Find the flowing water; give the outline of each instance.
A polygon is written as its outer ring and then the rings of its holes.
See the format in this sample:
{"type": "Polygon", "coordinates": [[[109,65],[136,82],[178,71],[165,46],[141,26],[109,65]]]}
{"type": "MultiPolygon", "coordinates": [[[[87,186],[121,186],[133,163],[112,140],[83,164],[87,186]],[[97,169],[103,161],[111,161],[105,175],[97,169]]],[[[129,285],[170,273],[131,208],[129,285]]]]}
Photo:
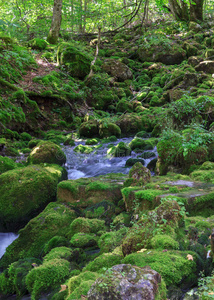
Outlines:
{"type": "MultiPolygon", "coordinates": [[[[65,152],[67,159],[66,168],[68,172],[68,179],[77,179],[83,177],[93,177],[110,173],[119,173],[128,174],[131,167],[125,167],[126,161],[130,158],[137,158],[140,154],[133,151],[130,156],[112,157],[107,153],[110,146],[114,146],[121,142],[128,144],[133,138],[123,138],[119,139],[115,142],[104,144],[100,147],[100,144],[93,146],[95,147],[94,151],[89,154],[83,154],[72,151],[76,146],[80,144],[85,145],[85,142],[80,140],[76,142],[75,146],[71,147],[67,146],[62,150],[65,152]]],[[[144,166],[147,166],[150,161],[156,157],[153,157],[148,159],[144,159],[145,163],[144,166]]],[[[150,152],[154,152],[157,157],[157,151],[156,147],[150,152]]]]}
{"type": "Polygon", "coordinates": [[[0,258],[2,257],[5,252],[6,249],[14,240],[18,238],[18,235],[13,233],[0,233],[0,258]]]}

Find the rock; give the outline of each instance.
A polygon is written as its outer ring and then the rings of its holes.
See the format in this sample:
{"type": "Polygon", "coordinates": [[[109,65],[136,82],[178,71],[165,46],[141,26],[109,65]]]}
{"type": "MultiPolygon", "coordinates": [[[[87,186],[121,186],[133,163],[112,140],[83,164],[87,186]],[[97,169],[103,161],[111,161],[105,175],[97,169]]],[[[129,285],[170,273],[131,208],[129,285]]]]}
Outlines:
{"type": "Polygon", "coordinates": [[[97,121],[95,120],[89,120],[89,121],[82,123],[80,127],[79,128],[79,132],[80,136],[81,136],[89,138],[97,137],[99,134],[99,125],[97,121]]]}
{"type": "Polygon", "coordinates": [[[35,165],[8,171],[0,175],[0,208],[1,206],[0,215],[0,231],[5,230],[10,230],[15,231],[27,223],[30,219],[50,202],[55,200],[58,180],[58,171],[53,168],[48,170],[40,166],[33,166],[35,165]]]}
{"type": "Polygon", "coordinates": [[[45,209],[36,217],[30,220],[30,221],[24,228],[19,231],[19,236],[12,244],[8,246],[4,255],[0,261],[0,267],[6,267],[13,262],[21,258],[26,257],[24,258],[31,257],[40,258],[44,248],[48,241],[55,236],[64,236],[64,237],[68,234],[71,222],[76,218],[76,213],[72,210],[66,206],[61,204],[55,203],[49,203],[45,209]]]}
{"type": "Polygon", "coordinates": [[[80,50],[76,47],[71,44],[62,42],[58,47],[57,52],[57,61],[60,66],[64,66],[70,75],[74,77],[78,78],[82,80],[89,74],[90,70],[91,61],[94,59],[88,55],[90,54],[84,52],[80,50]]]}
{"type": "Polygon", "coordinates": [[[8,157],[4,157],[0,155],[0,174],[1,174],[9,170],[13,170],[13,169],[17,168],[17,164],[14,161],[14,160],[8,157]]]}
{"type": "Polygon", "coordinates": [[[190,22],[189,25],[189,30],[194,31],[192,32],[197,33],[201,31],[202,29],[202,28],[198,23],[194,22],[190,22]]]}
{"type": "Polygon", "coordinates": [[[142,121],[140,116],[136,114],[132,113],[132,114],[127,113],[129,114],[124,114],[120,117],[116,123],[120,128],[122,133],[125,134],[134,134],[142,130],[143,130],[142,121]]]}
{"type": "Polygon", "coordinates": [[[202,71],[209,74],[213,74],[214,72],[214,61],[203,61],[199,63],[195,68],[196,71],[202,71]]]}
{"type": "Polygon", "coordinates": [[[28,46],[32,48],[32,49],[39,50],[45,50],[47,48],[48,44],[49,43],[45,40],[37,38],[35,38],[33,39],[28,42],[28,46]]]}
{"type": "Polygon", "coordinates": [[[128,79],[132,79],[133,77],[132,71],[130,70],[128,66],[121,62],[115,59],[106,59],[104,62],[103,66],[103,70],[109,74],[110,75],[114,77],[119,81],[122,82],[128,79]]]}
{"type": "Polygon", "coordinates": [[[117,205],[118,201],[122,198],[121,191],[121,184],[116,184],[118,183],[110,180],[112,179],[108,179],[108,176],[102,176],[101,178],[97,177],[98,178],[83,178],[75,180],[71,180],[63,181],[58,185],[57,196],[58,202],[65,203],[69,203],[69,205],[80,208],[86,208],[97,203],[99,203],[105,200],[112,202],[117,205]]]}
{"type": "Polygon", "coordinates": [[[121,264],[114,266],[103,275],[96,280],[87,294],[88,300],[125,300],[134,299],[143,300],[166,299],[166,289],[159,289],[161,285],[162,280],[160,274],[153,270],[149,267],[140,268],[129,264],[121,264]]]}
{"type": "Polygon", "coordinates": [[[99,134],[101,138],[109,137],[115,135],[113,136],[120,137],[121,133],[121,129],[116,124],[112,123],[104,124],[105,123],[100,123],[99,128],[99,134]]]}
{"type": "Polygon", "coordinates": [[[146,162],[142,159],[136,158],[137,159],[131,158],[129,158],[126,162],[125,167],[130,167],[134,165],[135,163],[140,162],[143,166],[145,163],[146,162]]]}
{"type": "Polygon", "coordinates": [[[132,178],[133,180],[132,186],[133,185],[144,185],[149,182],[150,182],[151,178],[151,174],[150,171],[139,162],[137,162],[131,169],[129,172],[129,178],[132,178]]]}
{"type": "Polygon", "coordinates": [[[61,149],[60,146],[57,145],[52,142],[47,141],[43,141],[39,143],[38,143],[36,147],[32,150],[27,160],[29,164],[38,164],[43,163],[56,164],[63,165],[66,161],[66,157],[64,153],[61,149]]]}
{"type": "Polygon", "coordinates": [[[189,64],[194,67],[198,65],[200,63],[200,59],[199,58],[195,56],[192,56],[188,58],[188,64],[189,64]]]}
{"type": "Polygon", "coordinates": [[[107,151],[108,154],[115,157],[122,157],[129,156],[131,153],[131,148],[124,143],[125,142],[121,142],[116,146],[114,146],[107,151]]]}

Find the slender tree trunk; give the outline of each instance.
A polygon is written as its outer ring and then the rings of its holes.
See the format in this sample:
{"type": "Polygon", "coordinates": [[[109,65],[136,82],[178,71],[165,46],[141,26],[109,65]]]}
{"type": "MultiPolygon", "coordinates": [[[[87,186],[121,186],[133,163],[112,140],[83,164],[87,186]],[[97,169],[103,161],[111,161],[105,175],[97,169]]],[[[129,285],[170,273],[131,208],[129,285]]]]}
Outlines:
{"type": "Polygon", "coordinates": [[[62,0],[54,0],[53,13],[52,22],[51,26],[47,39],[48,42],[52,44],[56,44],[58,39],[61,25],[62,15],[62,0]]]}
{"type": "Polygon", "coordinates": [[[194,0],[195,4],[196,5],[190,4],[190,21],[203,21],[203,12],[204,0],[194,0]]]}
{"type": "Polygon", "coordinates": [[[84,0],[84,8],[83,23],[83,33],[85,33],[86,29],[86,21],[87,7],[87,0],[84,0]]]}
{"type": "Polygon", "coordinates": [[[80,0],[80,7],[79,22],[79,33],[82,33],[83,31],[82,19],[83,15],[82,17],[83,7],[82,0],[80,0]]]}

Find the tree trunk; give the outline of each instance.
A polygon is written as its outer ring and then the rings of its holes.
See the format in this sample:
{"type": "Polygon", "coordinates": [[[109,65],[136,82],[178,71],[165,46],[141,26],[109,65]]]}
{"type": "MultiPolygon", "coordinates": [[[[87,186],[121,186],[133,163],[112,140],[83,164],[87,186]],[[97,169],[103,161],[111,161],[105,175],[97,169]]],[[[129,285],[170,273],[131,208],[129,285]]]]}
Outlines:
{"type": "Polygon", "coordinates": [[[175,19],[179,21],[195,21],[193,22],[202,21],[203,19],[203,11],[204,1],[206,0],[194,0],[194,2],[193,4],[193,0],[189,0],[189,4],[186,2],[182,0],[169,0],[169,7],[175,19]]]}
{"type": "Polygon", "coordinates": [[[190,4],[190,21],[194,21],[195,22],[199,21],[203,21],[203,12],[204,0],[194,0],[195,4],[190,4]]]}
{"type": "Polygon", "coordinates": [[[52,22],[51,26],[47,39],[48,42],[52,44],[56,44],[58,39],[61,25],[62,15],[62,0],[54,0],[53,13],[52,22]]]}

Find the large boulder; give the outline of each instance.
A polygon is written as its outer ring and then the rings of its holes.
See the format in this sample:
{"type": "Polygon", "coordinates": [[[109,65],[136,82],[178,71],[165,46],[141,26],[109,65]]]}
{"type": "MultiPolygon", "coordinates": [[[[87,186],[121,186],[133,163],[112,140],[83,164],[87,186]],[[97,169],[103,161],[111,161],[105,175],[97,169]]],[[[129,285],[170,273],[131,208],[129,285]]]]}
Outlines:
{"type": "Polygon", "coordinates": [[[20,168],[8,171],[0,175],[0,231],[9,230],[16,230],[25,224],[51,201],[55,201],[58,178],[58,174],[54,172],[54,168],[50,168],[50,172],[46,169],[37,165],[33,165],[24,168],[20,168]]]}
{"type": "Polygon", "coordinates": [[[66,237],[69,231],[69,227],[71,223],[76,217],[76,213],[72,210],[66,206],[61,204],[55,203],[49,203],[47,207],[36,217],[30,220],[30,221],[24,228],[19,231],[19,237],[10,245],[8,247],[4,255],[0,261],[0,267],[6,267],[13,262],[23,257],[27,258],[31,257],[40,258],[43,253],[43,251],[46,247],[45,246],[53,237],[57,236],[66,237]]]}
{"type": "Polygon", "coordinates": [[[66,157],[64,153],[61,149],[60,146],[57,145],[52,142],[46,141],[42,141],[35,147],[34,147],[29,156],[27,160],[29,164],[38,164],[43,163],[56,164],[63,165],[66,161],[66,157]]]}
{"type": "Polygon", "coordinates": [[[88,75],[90,71],[90,68],[91,62],[93,58],[89,56],[89,54],[84,52],[73,45],[68,43],[62,43],[58,46],[57,53],[57,61],[60,66],[64,66],[70,75],[77,78],[82,79],[84,79],[86,75],[88,75]]]}
{"type": "Polygon", "coordinates": [[[103,66],[103,70],[109,74],[110,75],[116,78],[116,80],[123,82],[124,81],[128,79],[132,79],[133,77],[132,71],[130,70],[128,66],[121,62],[115,59],[106,59],[104,62],[103,66]]]}
{"type": "Polygon", "coordinates": [[[209,74],[213,74],[214,72],[214,61],[203,61],[201,62],[195,67],[196,71],[202,71],[209,74]]]}
{"type": "Polygon", "coordinates": [[[125,142],[121,142],[117,144],[117,145],[110,148],[109,149],[107,152],[109,155],[116,157],[123,157],[131,155],[131,148],[124,143],[125,142]]]}
{"type": "Polygon", "coordinates": [[[9,170],[12,170],[16,168],[17,166],[17,165],[14,161],[14,160],[8,157],[4,157],[0,155],[0,174],[1,174],[9,170]]]}
{"type": "Polygon", "coordinates": [[[99,136],[99,124],[97,120],[90,120],[86,122],[83,122],[79,128],[79,132],[80,136],[81,136],[89,138],[95,137],[99,136]]]}
{"type": "Polygon", "coordinates": [[[149,182],[150,182],[151,178],[151,173],[149,169],[143,166],[141,162],[137,162],[131,169],[129,172],[129,178],[132,179],[132,185],[144,185],[149,182]]]}
{"type": "Polygon", "coordinates": [[[141,300],[148,299],[146,300],[162,299],[162,300],[166,299],[166,290],[161,278],[160,274],[153,270],[149,267],[140,268],[129,264],[122,264],[114,266],[103,275],[96,280],[89,291],[87,295],[89,300],[110,300],[121,300],[136,299],[141,300]]]}
{"type": "Polygon", "coordinates": [[[124,114],[120,117],[116,123],[121,129],[121,132],[124,134],[134,134],[144,129],[143,126],[142,122],[142,118],[139,115],[132,113],[128,114],[124,114]]]}

